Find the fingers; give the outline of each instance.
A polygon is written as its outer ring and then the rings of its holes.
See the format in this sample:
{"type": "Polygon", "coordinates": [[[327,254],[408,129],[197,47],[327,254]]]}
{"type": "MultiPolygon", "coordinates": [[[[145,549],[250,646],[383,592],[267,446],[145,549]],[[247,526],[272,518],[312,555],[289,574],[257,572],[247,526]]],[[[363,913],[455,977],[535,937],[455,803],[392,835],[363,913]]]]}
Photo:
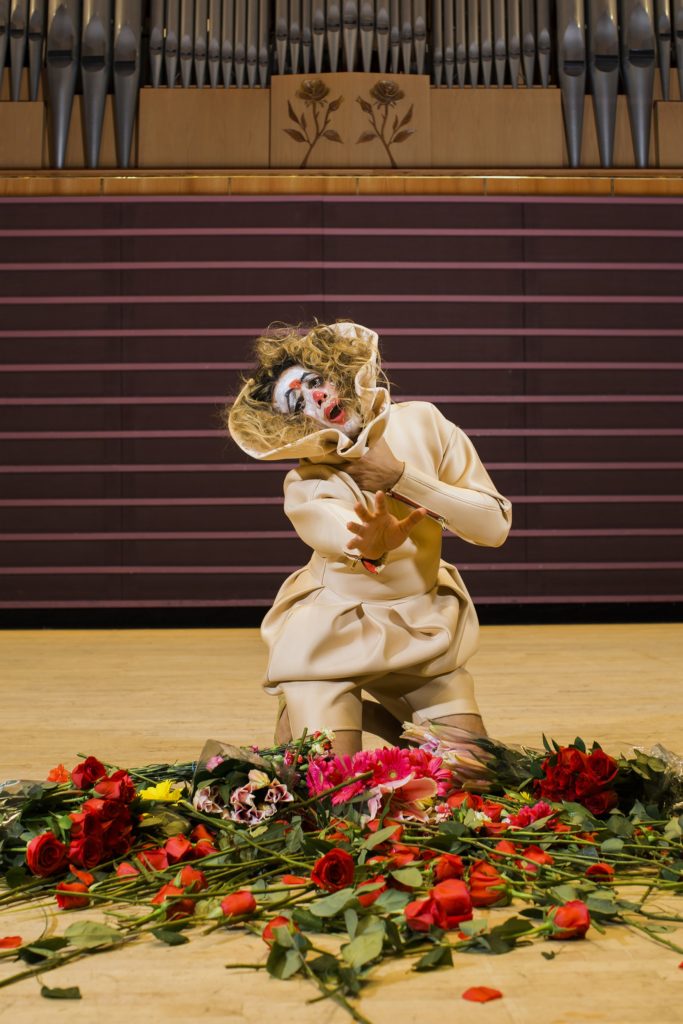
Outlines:
{"type": "Polygon", "coordinates": [[[359,537],[360,537],[364,534],[365,530],[365,526],[361,524],[353,522],[348,522],[346,526],[348,530],[359,537]]]}
{"type": "Polygon", "coordinates": [[[424,508],[420,508],[413,511],[400,522],[399,525],[402,531],[407,535],[422,521],[427,514],[427,512],[424,508]]]}
{"type": "Polygon", "coordinates": [[[372,516],[370,512],[360,503],[356,503],[354,506],[354,511],[359,518],[366,524],[371,522],[372,516]]]}
{"type": "Polygon", "coordinates": [[[375,497],[375,513],[382,515],[387,512],[386,495],[382,490],[376,492],[375,497]]]}

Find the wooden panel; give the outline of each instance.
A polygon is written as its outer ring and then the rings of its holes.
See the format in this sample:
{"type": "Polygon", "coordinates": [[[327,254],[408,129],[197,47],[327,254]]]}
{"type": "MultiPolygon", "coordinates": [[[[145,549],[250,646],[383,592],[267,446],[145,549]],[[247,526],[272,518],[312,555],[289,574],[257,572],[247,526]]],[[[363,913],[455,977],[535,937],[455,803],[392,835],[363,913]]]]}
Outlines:
{"type": "MultiPolygon", "coordinates": [[[[7,168],[36,169],[42,167],[42,141],[45,106],[42,102],[17,101],[0,101],[0,167],[7,168]]],[[[7,83],[9,77],[6,73],[5,79],[7,83]]]]}
{"type": "Polygon", "coordinates": [[[471,88],[451,89],[444,88],[431,89],[432,146],[430,163],[434,167],[543,168],[562,167],[564,139],[561,109],[561,95],[558,89],[514,89],[507,87],[500,89],[471,88]]]}
{"type": "Polygon", "coordinates": [[[385,76],[357,73],[322,74],[314,79],[303,75],[273,76],[271,88],[271,143],[270,164],[272,168],[359,167],[383,168],[392,167],[425,167],[430,165],[431,126],[430,121],[430,92],[428,76],[406,75],[385,76]]]}
{"type": "Polygon", "coordinates": [[[658,164],[662,167],[683,167],[683,102],[667,102],[661,101],[655,104],[655,126],[658,150],[658,164]]]}
{"type": "Polygon", "coordinates": [[[193,89],[143,88],[140,93],[139,118],[139,167],[147,168],[267,167],[269,159],[269,140],[268,129],[270,98],[269,90],[253,89],[193,89]]]}

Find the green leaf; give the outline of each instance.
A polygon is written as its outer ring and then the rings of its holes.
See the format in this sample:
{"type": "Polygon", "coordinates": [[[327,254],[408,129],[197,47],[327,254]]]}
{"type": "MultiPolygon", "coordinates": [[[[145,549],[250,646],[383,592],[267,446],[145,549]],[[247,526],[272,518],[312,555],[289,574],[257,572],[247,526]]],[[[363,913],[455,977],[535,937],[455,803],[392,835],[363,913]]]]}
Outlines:
{"type": "Polygon", "coordinates": [[[514,945],[517,938],[534,928],[533,922],[526,918],[520,917],[510,917],[500,924],[491,929],[490,936],[493,940],[501,939],[514,945]]]}
{"type": "Polygon", "coordinates": [[[286,949],[276,943],[271,949],[266,965],[268,972],[274,977],[285,980],[298,972],[302,965],[302,959],[298,951],[294,948],[286,949]]]}
{"type": "Polygon", "coordinates": [[[72,946],[83,949],[94,948],[101,945],[108,945],[123,941],[123,935],[118,931],[100,923],[84,921],[72,924],[65,930],[64,936],[72,946]]]}
{"type": "Polygon", "coordinates": [[[428,952],[419,959],[415,965],[414,969],[419,972],[427,971],[436,969],[442,966],[453,966],[452,952],[448,945],[435,945],[433,949],[428,952]]]}
{"type": "Polygon", "coordinates": [[[293,854],[298,853],[301,849],[304,843],[304,834],[299,820],[295,824],[293,821],[292,826],[287,835],[285,844],[285,848],[288,853],[293,854]]]}
{"type": "Polygon", "coordinates": [[[376,930],[356,937],[349,943],[341,947],[341,952],[344,959],[351,967],[358,968],[379,956],[382,950],[384,938],[384,931],[376,930]]]}
{"type": "Polygon", "coordinates": [[[310,905],[310,912],[317,917],[324,918],[333,917],[345,910],[347,906],[351,904],[355,898],[352,888],[345,888],[319,900],[310,905]]]}
{"type": "Polygon", "coordinates": [[[541,955],[547,960],[551,960],[555,958],[558,954],[556,952],[548,951],[541,951],[541,955]]]}
{"type": "Polygon", "coordinates": [[[337,977],[339,973],[339,964],[336,958],[331,954],[322,954],[310,961],[308,967],[317,975],[324,978],[329,978],[330,976],[337,977]]]}
{"type": "Polygon", "coordinates": [[[347,908],[344,913],[344,918],[347,932],[352,940],[355,936],[358,923],[358,916],[355,910],[351,908],[347,908]]]}
{"type": "Polygon", "coordinates": [[[292,919],[299,927],[312,932],[321,932],[324,927],[322,919],[314,915],[304,908],[295,907],[292,913],[292,919]]]}
{"type": "Polygon", "coordinates": [[[584,740],[580,737],[577,736],[574,741],[572,745],[573,746],[580,751],[584,753],[586,752],[586,746],[584,740]]]}
{"type": "Polygon", "coordinates": [[[50,999],[57,999],[78,1000],[82,998],[80,990],[78,986],[62,988],[50,988],[43,984],[40,989],[40,993],[42,997],[50,999]]]}
{"type": "Polygon", "coordinates": [[[380,895],[373,905],[373,909],[382,911],[388,914],[399,913],[411,901],[411,894],[395,890],[388,889],[380,895]]]}
{"type": "Polygon", "coordinates": [[[406,867],[391,872],[391,876],[397,881],[412,888],[419,888],[423,883],[423,876],[419,869],[415,867],[406,867]]]}
{"type": "Polygon", "coordinates": [[[14,866],[8,870],[4,876],[4,880],[9,888],[15,888],[24,884],[30,881],[32,877],[24,871],[22,867],[14,866]]]}
{"type": "Polygon", "coordinates": [[[185,935],[178,931],[167,928],[159,927],[161,928],[152,929],[152,934],[161,941],[171,946],[185,944],[190,941],[185,935]]]}
{"type": "Polygon", "coordinates": [[[367,839],[362,844],[362,849],[371,850],[377,846],[391,838],[391,836],[395,833],[397,828],[396,825],[392,825],[380,829],[373,834],[369,835],[367,839]]]}
{"type": "Polygon", "coordinates": [[[480,918],[461,922],[459,928],[462,933],[469,937],[474,937],[481,934],[487,930],[487,921],[480,918]]]}
{"type": "Polygon", "coordinates": [[[34,964],[47,959],[55,955],[61,949],[69,945],[68,940],[62,937],[57,936],[50,938],[42,938],[30,945],[22,947],[17,950],[18,955],[25,963],[34,964]]]}
{"type": "Polygon", "coordinates": [[[618,837],[611,837],[601,843],[600,848],[601,852],[605,854],[613,854],[621,852],[624,847],[624,843],[622,839],[618,837]]]}
{"type": "Polygon", "coordinates": [[[665,827],[663,835],[666,840],[672,840],[679,839],[683,833],[683,829],[681,827],[681,823],[680,818],[672,817],[665,827]]]}
{"type": "Polygon", "coordinates": [[[554,903],[561,904],[575,900],[578,898],[578,890],[569,884],[564,884],[552,888],[547,892],[554,903]]]}

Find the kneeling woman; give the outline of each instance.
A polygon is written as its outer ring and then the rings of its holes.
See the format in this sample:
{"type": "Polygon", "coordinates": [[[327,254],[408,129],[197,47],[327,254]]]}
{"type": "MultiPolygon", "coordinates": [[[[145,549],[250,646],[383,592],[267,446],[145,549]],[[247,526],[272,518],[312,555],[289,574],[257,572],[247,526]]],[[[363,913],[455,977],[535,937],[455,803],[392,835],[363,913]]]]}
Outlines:
{"type": "Polygon", "coordinates": [[[294,328],[277,330],[258,339],[254,350],[259,364],[231,407],[228,424],[232,437],[247,454],[261,460],[300,460],[284,479],[284,509],[300,538],[313,550],[309,563],[285,580],[261,626],[269,652],[265,691],[282,696],[277,741],[326,727],[335,731],[334,751],[351,754],[361,748],[363,727],[395,741],[403,721],[433,721],[485,734],[466,664],[478,646],[478,622],[474,606],[457,570],[441,559],[442,531],[446,529],[472,544],[496,547],[505,541],[511,524],[511,503],[497,492],[468,437],[427,401],[392,403],[379,363],[377,334],[351,322],[314,326],[305,335],[294,328]],[[365,693],[381,705],[362,700],[365,693]]]}

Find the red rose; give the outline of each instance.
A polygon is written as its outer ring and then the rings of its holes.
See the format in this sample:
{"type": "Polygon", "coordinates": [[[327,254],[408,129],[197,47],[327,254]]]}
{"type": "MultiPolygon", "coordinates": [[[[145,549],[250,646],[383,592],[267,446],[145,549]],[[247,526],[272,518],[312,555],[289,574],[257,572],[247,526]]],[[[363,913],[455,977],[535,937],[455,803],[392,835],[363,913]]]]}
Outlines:
{"type": "Polygon", "coordinates": [[[360,904],[364,907],[371,906],[387,888],[386,880],[383,875],[377,875],[362,882],[358,887],[356,895],[360,904]],[[377,885],[378,888],[373,889],[369,892],[361,893],[362,888],[377,885]]]}
{"type": "Polygon", "coordinates": [[[75,767],[71,773],[71,779],[74,785],[78,789],[83,790],[91,788],[93,784],[106,775],[106,767],[96,758],[90,755],[86,760],[75,767]]]}
{"type": "Polygon", "coordinates": [[[507,902],[507,892],[505,880],[492,865],[482,860],[477,860],[471,867],[469,879],[470,892],[472,905],[476,907],[484,907],[507,902]]]}
{"type": "Polygon", "coordinates": [[[124,861],[117,866],[116,873],[116,877],[128,877],[137,876],[141,873],[129,862],[124,861]]]}
{"type": "Polygon", "coordinates": [[[113,774],[98,781],[94,787],[95,791],[106,799],[120,801],[127,804],[135,798],[135,789],[133,781],[129,774],[123,770],[117,770],[113,774]]]}
{"type": "Polygon", "coordinates": [[[81,867],[90,868],[97,866],[104,859],[105,851],[102,839],[97,836],[82,836],[84,837],[70,843],[69,850],[69,859],[81,867]]]}
{"type": "Polygon", "coordinates": [[[567,769],[569,772],[576,773],[582,771],[587,763],[588,757],[584,752],[573,746],[569,746],[561,748],[557,755],[557,765],[567,769]]]}
{"type": "Polygon", "coordinates": [[[614,874],[614,868],[606,862],[596,862],[588,867],[585,872],[586,877],[604,880],[609,880],[613,878],[614,874]]]}
{"type": "Polygon", "coordinates": [[[428,898],[410,902],[404,909],[404,914],[408,927],[413,931],[426,932],[435,927],[445,930],[447,926],[443,910],[435,900],[428,898]]]}
{"type": "Polygon", "coordinates": [[[353,859],[348,852],[338,849],[333,849],[316,861],[310,876],[317,887],[333,892],[340,890],[352,884],[354,876],[355,866],[353,859]]]}
{"type": "Polygon", "coordinates": [[[498,860],[512,856],[518,856],[518,851],[517,846],[514,842],[507,840],[500,840],[494,847],[495,852],[491,852],[491,858],[498,860]]]}
{"type": "Polygon", "coordinates": [[[103,826],[107,823],[120,817],[122,810],[122,805],[116,801],[108,800],[98,797],[94,797],[85,801],[81,806],[81,811],[98,822],[103,826]]]}
{"type": "Polygon", "coordinates": [[[471,793],[464,791],[459,791],[450,795],[447,799],[447,804],[452,808],[458,808],[471,809],[477,811],[482,810],[484,802],[481,796],[477,794],[471,793]]]}
{"type": "Polygon", "coordinates": [[[580,939],[584,937],[591,923],[588,909],[585,903],[579,900],[573,900],[559,907],[553,908],[548,912],[548,918],[552,925],[552,929],[548,938],[556,940],[580,939]]]}
{"type": "Polygon", "coordinates": [[[80,839],[86,836],[102,837],[102,825],[100,820],[95,814],[82,812],[78,812],[69,814],[72,824],[69,837],[72,841],[80,839]]]}
{"type": "Polygon", "coordinates": [[[221,907],[226,917],[239,917],[251,914],[256,910],[256,902],[251,892],[245,890],[241,890],[233,893],[224,898],[221,903],[221,907]]]}
{"type": "Polygon", "coordinates": [[[31,840],[27,846],[26,855],[28,868],[33,874],[43,877],[47,877],[63,870],[66,866],[68,859],[68,851],[66,847],[50,830],[31,840]]]}
{"type": "Polygon", "coordinates": [[[430,891],[430,895],[442,911],[444,915],[447,928],[451,929],[461,922],[472,918],[472,904],[470,894],[464,882],[460,880],[450,878],[438,884],[430,891]]]}
{"type": "Polygon", "coordinates": [[[434,863],[434,877],[437,882],[442,882],[448,879],[459,879],[463,877],[464,873],[464,866],[461,858],[456,855],[445,853],[437,858],[434,863]]]}
{"type": "Polygon", "coordinates": [[[56,887],[56,899],[57,903],[61,909],[78,909],[87,906],[90,901],[88,895],[88,886],[81,882],[60,882],[56,887]]]}
{"type": "Polygon", "coordinates": [[[588,759],[588,770],[604,785],[613,781],[618,771],[618,766],[617,762],[600,748],[596,748],[591,754],[588,759]]]}
{"type": "Polygon", "coordinates": [[[211,843],[214,841],[215,835],[202,824],[195,826],[191,833],[191,838],[196,842],[205,841],[211,843]]]}
{"type": "Polygon", "coordinates": [[[205,840],[201,840],[193,847],[192,855],[194,859],[200,859],[220,852],[212,843],[205,840]]]}
{"type": "Polygon", "coordinates": [[[287,917],[280,915],[270,920],[265,926],[261,935],[262,938],[268,945],[272,945],[276,938],[275,933],[275,929],[282,927],[286,928],[291,935],[299,930],[295,924],[287,917]]]}
{"type": "Polygon", "coordinates": [[[190,865],[184,865],[180,872],[179,880],[181,885],[189,892],[198,892],[208,887],[208,882],[204,873],[194,868],[190,865]]]}
{"type": "Polygon", "coordinates": [[[167,841],[164,846],[168,859],[169,864],[171,865],[188,858],[192,856],[193,850],[192,845],[188,839],[182,834],[178,834],[167,841]]]}
{"type": "Polygon", "coordinates": [[[597,791],[600,787],[600,782],[592,775],[587,772],[584,772],[577,775],[575,781],[575,790],[577,798],[580,801],[588,795],[597,791]]]}
{"type": "Polygon", "coordinates": [[[390,849],[390,859],[392,868],[402,868],[408,864],[420,859],[420,855],[421,851],[418,847],[410,846],[400,843],[394,843],[390,849]]]}
{"type": "Polygon", "coordinates": [[[616,792],[612,790],[605,790],[595,794],[584,798],[582,802],[587,809],[593,814],[597,816],[601,815],[614,808],[618,802],[618,798],[616,792]]]}
{"type": "Polygon", "coordinates": [[[522,859],[517,862],[517,866],[524,872],[528,874],[536,874],[540,865],[552,865],[554,862],[554,857],[536,845],[531,845],[522,851],[522,859]]]}
{"type": "Polygon", "coordinates": [[[170,920],[183,917],[191,916],[194,912],[195,902],[191,898],[181,899],[185,892],[184,888],[171,884],[165,884],[158,892],[151,901],[152,904],[161,906],[168,903],[166,910],[166,917],[170,920]]]}
{"type": "Polygon", "coordinates": [[[492,823],[498,823],[505,808],[503,805],[495,802],[484,800],[482,806],[482,811],[490,818],[492,823]]]}
{"type": "Polygon", "coordinates": [[[154,871],[159,871],[163,870],[169,866],[168,858],[165,849],[146,849],[137,854],[137,859],[146,867],[154,871]]]}
{"type": "Polygon", "coordinates": [[[12,949],[20,947],[23,943],[23,940],[21,936],[7,936],[3,937],[0,937],[0,949],[12,949]]]}

